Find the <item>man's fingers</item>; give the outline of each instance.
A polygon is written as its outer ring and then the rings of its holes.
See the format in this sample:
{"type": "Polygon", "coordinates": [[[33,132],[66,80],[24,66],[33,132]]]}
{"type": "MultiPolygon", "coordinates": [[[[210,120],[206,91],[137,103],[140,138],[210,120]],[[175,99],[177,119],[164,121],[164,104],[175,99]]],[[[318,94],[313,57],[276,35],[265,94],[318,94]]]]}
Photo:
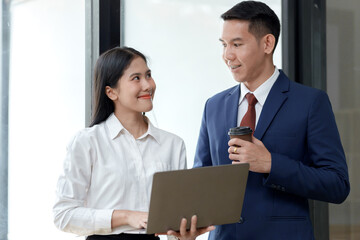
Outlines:
{"type": "Polygon", "coordinates": [[[186,228],[187,220],[188,219],[184,218],[181,220],[180,229],[180,234],[184,236],[185,236],[186,232],[186,228]]]}
{"type": "Polygon", "coordinates": [[[215,226],[211,226],[207,227],[198,229],[199,236],[200,235],[201,235],[207,232],[215,230],[215,226]]]}
{"type": "MultiPolygon", "coordinates": [[[[187,231],[186,229],[187,219],[185,218],[182,219],[180,225],[180,231],[178,232],[176,232],[172,230],[167,231],[166,233],[167,235],[171,235],[180,238],[190,239],[194,239],[198,236],[207,232],[211,231],[215,229],[215,226],[211,226],[202,228],[196,228],[197,222],[197,216],[195,215],[193,215],[191,219],[191,222],[190,231],[187,231]]],[[[162,234],[158,232],[157,236],[162,234]]]]}
{"type": "Polygon", "coordinates": [[[235,161],[239,161],[243,160],[244,157],[243,154],[229,154],[229,159],[235,161]]]}
{"type": "Polygon", "coordinates": [[[231,154],[239,154],[241,150],[241,147],[237,146],[230,146],[228,149],[228,153],[231,154]]]}
{"type": "Polygon", "coordinates": [[[207,227],[206,230],[205,228],[203,233],[215,230],[217,228],[214,226],[211,226],[207,227]]]}
{"type": "Polygon", "coordinates": [[[237,146],[241,147],[246,145],[250,143],[251,142],[238,138],[232,138],[234,139],[230,139],[228,142],[228,145],[231,146],[237,146]]]}
{"type": "Polygon", "coordinates": [[[191,226],[190,230],[193,234],[194,233],[197,231],[197,216],[195,215],[193,215],[191,219],[191,226]]]}

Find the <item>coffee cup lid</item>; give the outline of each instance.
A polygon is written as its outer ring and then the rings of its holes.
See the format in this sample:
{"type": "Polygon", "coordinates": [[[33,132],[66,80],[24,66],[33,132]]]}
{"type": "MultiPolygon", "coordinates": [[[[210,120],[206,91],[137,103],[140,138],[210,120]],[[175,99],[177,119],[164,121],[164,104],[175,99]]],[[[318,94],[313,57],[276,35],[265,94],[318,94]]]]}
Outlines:
{"type": "Polygon", "coordinates": [[[249,134],[253,132],[251,128],[246,126],[241,126],[239,127],[230,128],[229,130],[228,135],[244,135],[249,134]]]}

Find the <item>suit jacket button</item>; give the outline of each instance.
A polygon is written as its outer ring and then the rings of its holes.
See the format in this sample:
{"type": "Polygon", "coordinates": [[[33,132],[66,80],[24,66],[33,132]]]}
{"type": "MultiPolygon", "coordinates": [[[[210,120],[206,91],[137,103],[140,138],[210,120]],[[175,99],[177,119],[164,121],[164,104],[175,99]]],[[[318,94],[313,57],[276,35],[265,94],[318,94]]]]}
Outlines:
{"type": "Polygon", "coordinates": [[[241,216],[238,223],[241,224],[244,222],[244,218],[242,217],[241,216]]]}

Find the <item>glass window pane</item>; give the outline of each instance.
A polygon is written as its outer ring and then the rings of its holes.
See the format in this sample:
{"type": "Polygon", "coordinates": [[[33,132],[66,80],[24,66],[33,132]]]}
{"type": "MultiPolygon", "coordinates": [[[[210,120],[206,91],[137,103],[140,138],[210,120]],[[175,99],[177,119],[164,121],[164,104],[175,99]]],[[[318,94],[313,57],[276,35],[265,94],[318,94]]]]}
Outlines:
{"type": "Polygon", "coordinates": [[[53,225],[52,207],[54,203],[56,183],[61,170],[66,151],[66,145],[76,131],[84,127],[85,109],[85,97],[84,93],[85,77],[85,0],[37,0],[35,1],[12,1],[11,10],[11,33],[9,111],[9,239],[75,239],[74,235],[61,232],[53,225]]]}
{"type": "Polygon", "coordinates": [[[360,22],[360,2],[356,0],[339,1],[335,0],[329,0],[326,2],[327,8],[327,39],[327,90],[331,100],[339,129],[348,163],[351,191],[349,196],[343,204],[339,205],[329,204],[330,239],[334,240],[341,239],[347,240],[360,239],[360,188],[358,187],[360,183],[360,175],[357,173],[360,168],[360,142],[358,136],[360,133],[360,70],[360,34],[358,23],[360,22]]]}
{"type": "MultiPolygon", "coordinates": [[[[223,62],[222,57],[222,46],[220,42],[222,22],[220,15],[240,1],[236,0],[209,1],[205,0],[139,0],[129,0],[124,2],[124,45],[138,49],[149,57],[149,65],[152,70],[152,75],[157,85],[157,89],[154,101],[154,109],[150,116],[150,120],[155,112],[158,127],[180,135],[184,140],[187,148],[188,168],[192,168],[204,105],[206,100],[214,94],[237,84],[223,62]]],[[[281,0],[264,0],[276,13],[281,21],[281,0]]],[[[277,67],[281,69],[281,35],[275,53],[274,60],[277,67]]],[[[207,239],[207,234],[197,239],[207,239]]]]}
{"type": "MultiPolygon", "coordinates": [[[[124,20],[125,24],[124,31],[124,45],[138,49],[150,58],[149,65],[152,70],[152,74],[157,85],[156,95],[154,101],[154,110],[160,128],[176,133],[183,138],[186,144],[188,159],[188,167],[192,167],[195,150],[205,101],[214,94],[235,85],[236,83],[222,60],[222,46],[219,41],[223,21],[219,16],[240,1],[233,0],[215,1],[169,0],[139,0],[135,1],[125,1],[124,20]]],[[[281,21],[281,0],[262,1],[267,3],[276,13],[281,21]]],[[[281,69],[281,35],[275,53],[274,60],[277,67],[281,69]]]]}

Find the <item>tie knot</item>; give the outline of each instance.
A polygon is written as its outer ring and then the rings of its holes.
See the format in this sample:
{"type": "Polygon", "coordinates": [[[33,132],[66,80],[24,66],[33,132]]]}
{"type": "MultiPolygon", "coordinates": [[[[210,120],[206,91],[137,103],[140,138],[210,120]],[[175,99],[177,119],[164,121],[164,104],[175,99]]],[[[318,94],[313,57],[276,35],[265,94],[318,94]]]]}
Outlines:
{"type": "Polygon", "coordinates": [[[256,97],[252,94],[251,93],[247,93],[246,96],[245,96],[248,102],[248,105],[254,106],[257,102],[257,101],[256,97]]]}

